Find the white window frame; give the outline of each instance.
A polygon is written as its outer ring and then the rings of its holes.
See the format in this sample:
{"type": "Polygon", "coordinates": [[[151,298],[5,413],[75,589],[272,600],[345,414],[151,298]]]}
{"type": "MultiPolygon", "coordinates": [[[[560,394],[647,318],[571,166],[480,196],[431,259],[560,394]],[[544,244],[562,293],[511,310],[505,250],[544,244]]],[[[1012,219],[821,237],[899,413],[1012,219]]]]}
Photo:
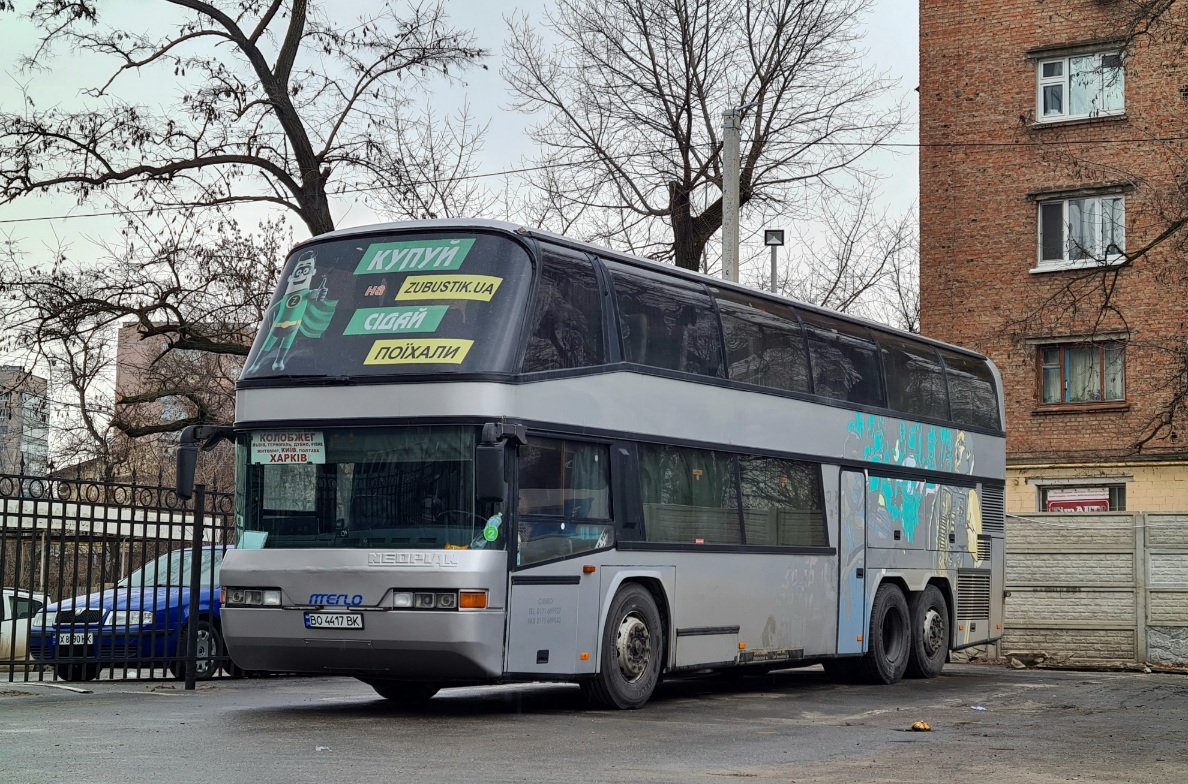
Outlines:
{"type": "Polygon", "coordinates": [[[1105,105],[1110,96],[1106,89],[1105,79],[1106,68],[1103,64],[1104,58],[1121,58],[1120,51],[1111,50],[1092,53],[1074,54],[1061,57],[1051,57],[1038,60],[1036,64],[1036,108],[1035,115],[1037,123],[1048,123],[1107,116],[1121,115],[1125,113],[1125,64],[1120,62],[1117,68],[1117,105],[1105,105]],[[1085,111],[1072,112],[1072,81],[1073,61],[1077,61],[1092,57],[1094,63],[1092,71],[1096,78],[1096,88],[1085,111]],[[1045,88],[1060,88],[1062,112],[1045,114],[1045,88]],[[1045,76],[1045,66],[1053,66],[1052,70],[1059,70],[1060,74],[1045,76]]]}
{"type": "Polygon", "coordinates": [[[1125,197],[1122,193],[1112,192],[1102,194],[1078,196],[1060,199],[1038,200],[1036,216],[1037,265],[1031,272],[1044,272],[1118,265],[1124,262],[1126,222],[1125,197]],[[1044,221],[1045,207],[1061,206],[1061,259],[1045,258],[1044,221]],[[1070,239],[1073,227],[1069,214],[1078,211],[1084,216],[1084,203],[1092,203],[1094,207],[1089,226],[1098,247],[1084,247],[1070,239]],[[1110,211],[1115,217],[1110,223],[1110,237],[1105,237],[1106,221],[1106,211],[1102,202],[1111,202],[1110,211]]]}

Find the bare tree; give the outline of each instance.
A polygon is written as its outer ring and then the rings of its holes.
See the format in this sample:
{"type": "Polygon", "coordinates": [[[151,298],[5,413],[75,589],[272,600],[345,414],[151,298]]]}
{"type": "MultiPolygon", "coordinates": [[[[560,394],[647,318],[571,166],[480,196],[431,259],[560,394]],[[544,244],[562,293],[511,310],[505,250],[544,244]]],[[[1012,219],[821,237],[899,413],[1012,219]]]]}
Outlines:
{"type": "Polygon", "coordinates": [[[784,266],[785,276],[777,279],[777,289],[788,296],[835,310],[862,316],[913,332],[919,332],[918,261],[918,223],[914,209],[898,217],[877,210],[873,193],[862,189],[853,201],[839,197],[827,198],[820,203],[820,222],[813,225],[788,247],[794,257],[784,266]]]}
{"type": "Polygon", "coordinates": [[[833,175],[855,168],[864,154],[894,131],[902,119],[899,107],[881,110],[874,105],[892,86],[886,78],[858,65],[859,20],[870,0],[744,0],[556,0],[555,9],[545,13],[549,40],[523,17],[511,21],[503,74],[516,96],[516,108],[541,116],[530,132],[542,149],[539,163],[549,174],[536,180],[566,216],[586,210],[599,220],[584,228],[586,235],[638,253],[698,270],[706,244],[722,224],[721,113],[733,107],[748,106],[743,126],[740,202],[781,206],[793,213],[795,192],[828,184],[833,175]]]}
{"type": "MultiPolygon", "coordinates": [[[[396,2],[376,0],[357,18],[344,19],[343,5],[305,0],[146,0],[137,7],[151,32],[133,34],[108,18],[116,4],[96,0],[36,0],[26,14],[41,34],[21,61],[29,72],[55,68],[68,52],[110,65],[80,97],[78,109],[62,108],[30,92],[21,111],[0,112],[0,204],[39,195],[67,194],[86,204],[111,203],[123,217],[123,236],[92,249],[59,249],[37,269],[11,251],[0,260],[0,326],[32,364],[49,368],[63,389],[55,411],[64,425],[58,445],[66,453],[125,463],[136,450],[126,438],[166,438],[190,423],[231,421],[233,377],[269,301],[284,251],[292,240],[289,221],[277,217],[245,232],[229,210],[238,204],[278,207],[314,235],[334,229],[330,199],[351,192],[383,193],[383,206],[396,217],[422,217],[480,202],[483,194],[467,179],[484,131],[463,109],[455,122],[416,108],[418,97],[443,80],[449,83],[485,55],[469,33],[450,27],[442,1],[421,0],[398,9],[396,2]],[[111,340],[116,329],[130,321],[141,344],[135,387],[116,388],[111,340]],[[179,89],[145,96],[135,79],[154,72],[173,80],[179,89]],[[102,396],[120,393],[114,408],[102,396]]],[[[0,2],[0,11],[14,12],[14,4],[0,2]]]]}
{"type": "Polygon", "coordinates": [[[78,262],[62,249],[48,268],[28,267],[24,259],[10,250],[0,260],[0,330],[10,336],[9,352],[22,353],[28,366],[49,367],[56,383],[55,410],[65,429],[55,451],[119,463],[118,453],[129,451],[114,431],[131,438],[175,433],[188,424],[232,421],[234,377],[247,354],[254,331],[268,305],[291,236],[279,218],[247,233],[226,215],[212,224],[210,210],[169,213],[166,220],[154,220],[140,213],[127,213],[121,241],[102,246],[102,256],[78,262]],[[121,328],[123,356],[117,358],[112,340],[121,328]],[[120,384],[116,372],[122,370],[131,380],[120,384]]]}
{"type": "Polygon", "coordinates": [[[23,112],[0,112],[0,204],[32,194],[67,193],[83,201],[96,192],[121,188],[126,203],[157,207],[260,203],[285,207],[315,235],[334,229],[329,197],[356,188],[383,190],[390,199],[417,210],[420,159],[385,155],[400,142],[390,118],[407,109],[412,95],[433,80],[467,67],[486,53],[474,45],[472,34],[448,26],[443,2],[419,2],[402,14],[387,0],[349,24],[332,16],[338,5],[302,0],[242,0],[220,3],[197,0],[146,0],[138,5],[144,17],[168,28],[152,36],[102,24],[108,5],[100,0],[38,0],[27,14],[43,35],[23,64],[30,69],[53,67],[55,49],[87,53],[114,61],[110,71],[86,96],[86,107],[76,112],[56,107],[40,110],[31,94],[23,112]],[[156,106],[118,95],[122,80],[153,69],[171,72],[182,89],[175,105],[156,106]]]}

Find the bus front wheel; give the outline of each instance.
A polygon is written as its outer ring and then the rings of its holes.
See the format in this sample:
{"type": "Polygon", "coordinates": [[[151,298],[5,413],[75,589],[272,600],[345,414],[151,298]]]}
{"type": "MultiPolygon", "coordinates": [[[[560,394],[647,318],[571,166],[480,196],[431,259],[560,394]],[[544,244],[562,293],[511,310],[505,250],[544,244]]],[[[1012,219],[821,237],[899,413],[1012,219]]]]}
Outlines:
{"type": "Polygon", "coordinates": [[[903,593],[895,584],[883,583],[877,590],[871,609],[867,654],[862,658],[859,668],[862,680],[868,683],[889,684],[899,681],[906,671],[911,654],[912,636],[908,605],[903,593]]]}
{"type": "Polygon", "coordinates": [[[949,645],[949,615],[948,606],[944,596],[938,588],[931,584],[913,598],[910,609],[911,637],[911,655],[907,670],[908,677],[933,678],[939,675],[944,665],[949,645]]]}
{"type": "Polygon", "coordinates": [[[598,675],[594,679],[582,682],[582,690],[591,703],[602,707],[622,709],[639,709],[648,701],[659,679],[664,648],[664,633],[655,600],[650,591],[635,582],[620,587],[611,605],[603,632],[601,661],[598,675]]]}

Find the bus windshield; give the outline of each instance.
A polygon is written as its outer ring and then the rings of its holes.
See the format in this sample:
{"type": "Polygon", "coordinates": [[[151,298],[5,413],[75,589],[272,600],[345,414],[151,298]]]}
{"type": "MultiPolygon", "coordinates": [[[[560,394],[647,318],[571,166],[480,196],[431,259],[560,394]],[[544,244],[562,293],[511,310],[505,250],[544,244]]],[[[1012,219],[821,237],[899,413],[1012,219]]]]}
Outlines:
{"type": "Polygon", "coordinates": [[[476,505],[473,487],[473,467],[477,428],[439,426],[387,428],[330,428],[322,430],[251,431],[240,435],[238,445],[237,507],[240,512],[240,547],[291,548],[338,548],[379,547],[430,549],[503,549],[502,516],[492,504],[476,505]]]}
{"type": "Polygon", "coordinates": [[[275,296],[265,315],[241,377],[242,381],[400,376],[418,373],[483,372],[510,372],[517,353],[521,321],[532,276],[530,257],[521,245],[507,237],[475,231],[440,231],[359,235],[300,246],[286,262],[275,296]]]}

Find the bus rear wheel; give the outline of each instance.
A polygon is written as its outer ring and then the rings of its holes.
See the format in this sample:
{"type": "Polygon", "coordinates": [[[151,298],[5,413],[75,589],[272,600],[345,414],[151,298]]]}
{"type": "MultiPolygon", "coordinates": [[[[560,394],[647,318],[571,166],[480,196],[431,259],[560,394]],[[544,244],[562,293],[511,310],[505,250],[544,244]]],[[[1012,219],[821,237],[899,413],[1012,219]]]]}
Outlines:
{"type": "Polygon", "coordinates": [[[897,682],[903,677],[911,657],[911,630],[908,605],[902,591],[892,583],[883,583],[877,591],[872,605],[868,639],[868,652],[862,659],[859,668],[860,678],[867,683],[880,684],[889,684],[897,682]]]}
{"type": "Polygon", "coordinates": [[[664,633],[655,600],[650,591],[636,583],[629,583],[620,588],[612,602],[603,632],[601,661],[598,676],[581,684],[583,692],[591,703],[601,707],[623,709],[637,709],[643,707],[653,693],[661,672],[664,647],[664,633]]]}
{"type": "Polygon", "coordinates": [[[385,680],[363,680],[369,685],[382,697],[394,705],[403,708],[413,708],[423,706],[441,689],[437,684],[424,682],[385,680]]]}
{"type": "Polygon", "coordinates": [[[910,608],[911,638],[911,654],[906,673],[910,678],[935,678],[940,674],[944,666],[949,644],[949,609],[943,593],[931,583],[921,592],[913,597],[910,608]]]}

